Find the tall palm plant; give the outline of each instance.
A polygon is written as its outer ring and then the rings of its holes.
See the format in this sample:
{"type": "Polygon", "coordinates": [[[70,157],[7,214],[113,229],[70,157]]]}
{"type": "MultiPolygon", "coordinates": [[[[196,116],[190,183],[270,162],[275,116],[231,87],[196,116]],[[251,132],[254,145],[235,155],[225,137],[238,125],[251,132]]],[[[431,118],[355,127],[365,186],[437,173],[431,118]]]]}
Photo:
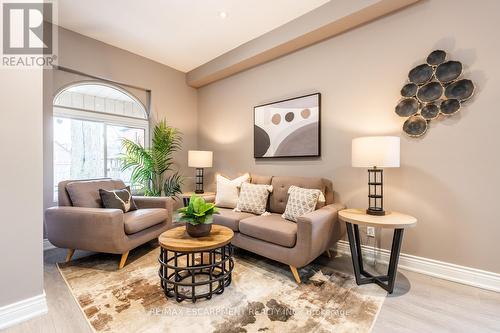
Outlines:
{"type": "Polygon", "coordinates": [[[132,168],[131,180],[132,184],[141,188],[146,196],[160,196],[163,194],[167,196],[174,196],[181,192],[181,186],[183,182],[183,177],[177,172],[173,172],[173,154],[181,148],[182,139],[181,134],[177,129],[167,125],[166,120],[162,120],[154,128],[151,148],[146,148],[135,142],[126,138],[122,139],[122,145],[124,152],[122,159],[122,170],[126,170],[132,168]],[[170,176],[166,175],[170,171],[170,176]]]}

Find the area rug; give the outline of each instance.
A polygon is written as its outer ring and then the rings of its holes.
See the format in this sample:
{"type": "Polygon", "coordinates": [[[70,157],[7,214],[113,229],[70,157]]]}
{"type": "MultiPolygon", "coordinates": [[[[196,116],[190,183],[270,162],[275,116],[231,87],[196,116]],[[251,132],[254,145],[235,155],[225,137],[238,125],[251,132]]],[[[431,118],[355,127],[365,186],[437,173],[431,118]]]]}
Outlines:
{"type": "Polygon", "coordinates": [[[304,282],[299,285],[295,283],[287,266],[252,254],[242,250],[236,251],[232,284],[220,295],[216,295],[210,300],[199,300],[194,304],[187,301],[179,303],[172,299],[166,299],[159,283],[157,258],[159,253],[157,246],[150,245],[133,251],[124,269],[117,271],[117,256],[97,254],[86,257],[58,266],[63,277],[94,331],[99,332],[202,332],[229,333],[252,332],[369,332],[384,301],[386,293],[375,285],[356,286],[352,276],[334,270],[326,264],[313,263],[300,271],[304,282]]]}

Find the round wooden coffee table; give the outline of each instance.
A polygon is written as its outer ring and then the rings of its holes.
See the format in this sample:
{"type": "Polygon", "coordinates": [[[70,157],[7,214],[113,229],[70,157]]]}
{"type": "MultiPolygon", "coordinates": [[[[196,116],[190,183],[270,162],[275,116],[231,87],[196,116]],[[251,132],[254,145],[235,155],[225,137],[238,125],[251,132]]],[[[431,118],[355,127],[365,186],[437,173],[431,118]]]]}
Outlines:
{"type": "Polygon", "coordinates": [[[213,225],[210,234],[205,237],[193,238],[188,235],[184,225],[166,231],[159,236],[160,250],[159,261],[160,265],[159,274],[164,292],[167,297],[174,297],[178,303],[189,298],[194,303],[198,299],[211,299],[214,294],[222,294],[224,290],[231,282],[231,275],[234,265],[233,250],[230,242],[234,235],[233,231],[225,226],[213,225]]]}

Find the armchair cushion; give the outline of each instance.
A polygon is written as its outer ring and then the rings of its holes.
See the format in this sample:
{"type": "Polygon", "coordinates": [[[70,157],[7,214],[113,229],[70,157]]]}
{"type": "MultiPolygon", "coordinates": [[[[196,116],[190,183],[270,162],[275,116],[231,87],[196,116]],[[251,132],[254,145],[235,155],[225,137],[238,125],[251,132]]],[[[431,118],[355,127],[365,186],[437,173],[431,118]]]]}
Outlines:
{"type": "Polygon", "coordinates": [[[125,188],[125,184],[120,180],[103,179],[102,180],[77,181],[66,183],[66,190],[71,200],[73,206],[77,207],[96,208],[103,208],[102,201],[99,193],[99,189],[109,190],[108,191],[125,188]]]}
{"type": "Polygon", "coordinates": [[[166,209],[158,208],[148,208],[144,209],[141,209],[128,212],[124,214],[124,228],[126,234],[133,234],[141,231],[157,224],[165,222],[168,218],[168,212],[166,209]]]}
{"type": "Polygon", "coordinates": [[[240,220],[239,227],[241,233],[258,239],[279,245],[286,247],[294,247],[296,242],[297,230],[297,224],[283,218],[278,214],[272,214],[265,216],[256,216],[240,220]]]}

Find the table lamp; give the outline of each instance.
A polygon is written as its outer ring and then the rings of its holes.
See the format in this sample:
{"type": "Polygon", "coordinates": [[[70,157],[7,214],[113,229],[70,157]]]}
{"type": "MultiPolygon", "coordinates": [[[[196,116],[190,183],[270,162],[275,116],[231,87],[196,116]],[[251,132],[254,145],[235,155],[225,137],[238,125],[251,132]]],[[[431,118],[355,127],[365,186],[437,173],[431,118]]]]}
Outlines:
{"type": "Polygon", "coordinates": [[[212,167],[213,157],[213,151],[205,151],[189,150],[188,153],[188,166],[196,168],[195,179],[195,193],[200,194],[204,194],[203,184],[204,168],[212,167]]]}
{"type": "Polygon", "coordinates": [[[383,168],[400,166],[400,138],[392,136],[373,136],[369,137],[363,137],[352,139],[352,166],[368,168],[368,205],[367,214],[374,215],[386,215],[383,206],[383,172],[383,168]]]}

